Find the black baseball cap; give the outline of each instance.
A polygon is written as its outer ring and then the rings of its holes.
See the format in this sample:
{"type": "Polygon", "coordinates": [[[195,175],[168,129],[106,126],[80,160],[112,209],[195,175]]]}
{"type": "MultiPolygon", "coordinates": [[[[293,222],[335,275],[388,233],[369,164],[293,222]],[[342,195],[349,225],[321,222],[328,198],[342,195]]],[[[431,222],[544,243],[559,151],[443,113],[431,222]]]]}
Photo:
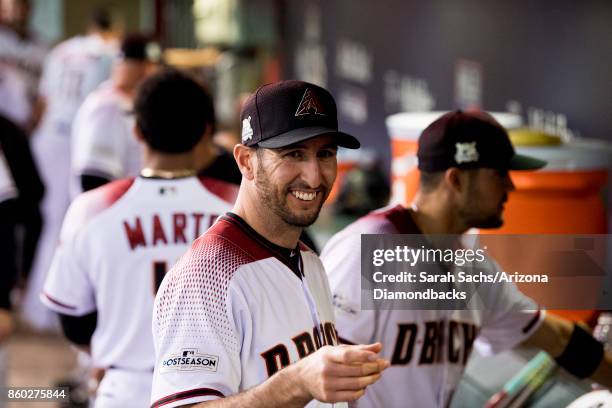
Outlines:
{"type": "Polygon", "coordinates": [[[323,88],[313,84],[296,80],[288,80],[265,85],[259,88],[246,100],[241,111],[242,133],[242,144],[249,146],[260,146],[266,148],[280,148],[315,137],[328,134],[333,136],[336,143],[340,146],[352,149],[360,148],[360,142],[354,137],[346,133],[338,131],[337,111],[335,102],[331,94],[323,88]]]}
{"type": "Polygon", "coordinates": [[[128,59],[140,61],[149,61],[157,63],[161,61],[162,57],[161,47],[152,37],[145,35],[135,33],[125,36],[122,40],[120,46],[120,57],[123,59],[128,59]]]}
{"type": "Polygon", "coordinates": [[[466,112],[458,110],[443,115],[432,123],[422,132],[418,142],[418,168],[423,171],[430,172],[442,171],[452,167],[463,168],[477,168],[484,167],[509,170],[533,170],[545,167],[546,161],[524,155],[516,154],[506,130],[488,113],[479,111],[475,112],[466,112]]]}

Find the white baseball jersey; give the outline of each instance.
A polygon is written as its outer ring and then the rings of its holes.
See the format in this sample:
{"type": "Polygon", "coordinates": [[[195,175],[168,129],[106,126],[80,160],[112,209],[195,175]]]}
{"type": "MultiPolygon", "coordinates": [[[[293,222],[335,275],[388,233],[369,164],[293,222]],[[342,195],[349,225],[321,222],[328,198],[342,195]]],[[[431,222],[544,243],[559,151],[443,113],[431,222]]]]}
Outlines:
{"type": "MultiPolygon", "coordinates": [[[[190,250],[166,276],[156,297],[153,321],[153,328],[156,358],[152,395],[152,407],[172,407],[220,398],[245,391],[263,382],[280,369],[315,351],[323,345],[337,343],[330,292],[325,272],[317,255],[300,244],[300,250],[289,251],[270,242],[256,232],[237,215],[228,213],[194,243],[190,250]]],[[[311,401],[308,406],[331,406],[317,401],[311,401]]]]}
{"type": "MultiPolygon", "coordinates": [[[[216,218],[230,208],[237,192],[236,186],[211,179],[192,177],[170,180],[139,177],[115,181],[81,195],[71,204],[63,225],[60,245],[56,251],[41,298],[47,307],[59,313],[78,316],[97,311],[97,326],[91,341],[92,364],[97,367],[148,373],[150,382],[155,361],[151,331],[151,323],[154,295],[165,273],[187,249],[192,241],[204,232],[216,218]]],[[[147,406],[150,395],[141,396],[142,406],[147,406]]]]}
{"type": "Polygon", "coordinates": [[[73,197],[82,192],[80,176],[84,174],[98,176],[110,179],[117,179],[137,175],[141,166],[142,147],[133,134],[134,118],[131,113],[132,107],[132,99],[108,81],[101,85],[88,96],[78,111],[73,124],[71,144],[71,176],[73,183],[71,191],[73,197]]]}
{"type": "Polygon", "coordinates": [[[46,189],[44,198],[41,206],[44,222],[32,270],[23,302],[23,316],[30,326],[43,330],[52,328],[55,322],[53,314],[40,303],[39,296],[57,244],[63,219],[70,202],[69,186],[70,182],[70,144],[71,128],[76,111],[86,96],[110,75],[111,62],[115,53],[114,48],[96,35],[74,37],[61,43],[55,47],[46,60],[40,87],[47,104],[46,109],[32,139],[32,150],[46,189]]]}
{"type": "Polygon", "coordinates": [[[32,106],[29,98],[26,78],[23,73],[7,65],[0,64],[0,114],[11,120],[18,125],[23,127],[27,125],[32,113],[32,106]]]}
{"type": "MultiPolygon", "coordinates": [[[[519,291],[514,284],[487,285],[488,292],[478,291],[479,298],[471,300],[481,305],[470,310],[400,310],[400,306],[389,309],[361,310],[361,234],[421,234],[408,209],[396,206],[371,213],[342,230],[329,241],[322,254],[322,260],[328,273],[333,296],[339,338],[341,342],[361,344],[381,342],[383,346],[382,356],[390,360],[391,364],[378,382],[368,387],[365,394],[358,402],[358,407],[447,407],[461,377],[473,346],[477,346],[479,350],[495,352],[513,347],[530,336],[543,320],[543,314],[534,302],[519,291]]],[[[463,288],[470,293],[475,293],[476,288],[463,288]]]]}
{"type": "Polygon", "coordinates": [[[28,100],[30,105],[34,102],[38,89],[43,63],[48,51],[45,45],[32,36],[26,39],[21,38],[17,33],[8,27],[0,25],[0,64],[10,66],[19,72],[24,75],[27,90],[28,100]]]}
{"type": "Polygon", "coordinates": [[[2,202],[17,197],[17,190],[11,173],[8,164],[3,152],[0,148],[0,202],[2,202]]]}
{"type": "Polygon", "coordinates": [[[69,136],[72,123],[77,110],[87,95],[105,80],[109,78],[113,60],[117,53],[116,44],[104,42],[98,35],[89,35],[85,36],[76,36],[61,43],[54,48],[46,59],[40,85],[40,93],[46,100],[46,109],[41,125],[43,129],[69,136]]]}

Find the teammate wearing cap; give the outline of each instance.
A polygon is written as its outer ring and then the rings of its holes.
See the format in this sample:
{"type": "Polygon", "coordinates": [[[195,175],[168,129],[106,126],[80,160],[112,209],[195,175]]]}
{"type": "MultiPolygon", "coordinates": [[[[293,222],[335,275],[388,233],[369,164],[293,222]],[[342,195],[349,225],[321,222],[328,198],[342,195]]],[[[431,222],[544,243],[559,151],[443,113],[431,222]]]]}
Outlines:
{"type": "Polygon", "coordinates": [[[154,75],[143,83],[134,103],[138,138],[144,142],[144,166],[138,178],[118,180],[78,196],[70,207],[62,229],[61,243],[56,252],[41,298],[46,306],[60,314],[65,335],[74,343],[90,349],[93,365],[106,370],[97,392],[95,407],[141,407],[148,405],[154,361],[154,352],[151,334],[151,316],[155,292],[167,270],[189,246],[191,242],[209,227],[218,216],[230,208],[237,193],[237,187],[215,180],[195,177],[194,147],[214,119],[202,113],[209,112],[212,98],[202,86],[188,75],[174,70],[168,70],[154,75]]]}
{"type": "Polygon", "coordinates": [[[543,349],[556,358],[560,365],[577,375],[588,376],[609,385],[612,379],[609,353],[604,355],[601,345],[582,329],[564,320],[547,314],[518,290],[513,283],[481,286],[478,291],[482,304],[474,310],[402,310],[399,303],[381,310],[374,304],[372,310],[360,310],[361,292],[361,234],[462,234],[471,228],[497,228],[503,224],[503,205],[514,187],[507,170],[539,169],[545,165],[544,161],[516,154],[504,129],[489,114],[457,112],[446,114],[431,124],[420,136],[418,150],[419,168],[421,172],[420,189],[411,208],[396,206],[375,211],[351,224],[332,238],[323,250],[322,259],[328,273],[333,294],[339,337],[347,343],[382,342],[385,357],[391,359],[391,366],[380,381],[368,389],[358,406],[369,407],[404,407],[409,400],[412,406],[443,407],[448,406],[474,344],[494,352],[511,348],[523,342],[543,349]]]}
{"type": "MultiPolygon", "coordinates": [[[[161,57],[160,46],[144,35],[131,34],[122,39],[120,56],[113,69],[111,79],[101,85],[89,95],[77,112],[71,136],[71,193],[73,197],[80,193],[100,186],[112,180],[137,175],[141,164],[141,147],[133,135],[133,117],[131,113],[134,98],[139,85],[154,72],[161,57]]],[[[214,116],[204,113],[208,117],[214,116]]]]}
{"type": "Polygon", "coordinates": [[[336,176],[336,147],[358,148],[360,143],[353,137],[338,131],[335,101],[327,91],[317,86],[299,81],[286,81],[260,87],[247,101],[241,113],[242,127],[242,144],[235,145],[234,154],[243,176],[236,205],[198,240],[165,278],[156,297],[153,322],[156,358],[151,407],[174,407],[206,401],[201,407],[247,407],[325,406],[329,403],[354,400],[362,395],[366,387],[377,381],[388,362],[378,358],[379,344],[359,346],[338,346],[330,294],[326,276],[318,256],[297,241],[302,229],[314,222],[336,176]]]}

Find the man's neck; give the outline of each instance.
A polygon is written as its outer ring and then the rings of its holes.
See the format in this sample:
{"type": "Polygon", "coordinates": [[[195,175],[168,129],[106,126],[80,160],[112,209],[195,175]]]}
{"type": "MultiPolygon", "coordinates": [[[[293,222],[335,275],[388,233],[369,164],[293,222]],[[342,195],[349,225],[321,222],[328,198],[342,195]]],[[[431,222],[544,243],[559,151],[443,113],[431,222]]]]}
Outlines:
{"type": "Polygon", "coordinates": [[[285,248],[292,249],[296,247],[298,243],[302,228],[288,225],[270,210],[261,205],[250,200],[244,192],[243,187],[241,186],[236,203],[232,211],[244,220],[258,233],[271,242],[285,248]]]}
{"type": "Polygon", "coordinates": [[[468,230],[458,218],[444,200],[418,194],[410,208],[411,208],[414,221],[421,231],[426,235],[439,234],[463,234],[468,230]]]}
{"type": "Polygon", "coordinates": [[[219,154],[219,148],[214,143],[209,135],[205,135],[200,143],[196,147],[196,153],[195,157],[196,163],[196,168],[200,171],[207,169],[215,160],[219,154]]]}
{"type": "Polygon", "coordinates": [[[134,86],[130,84],[120,83],[117,79],[116,81],[115,79],[113,84],[115,88],[122,96],[126,98],[131,102],[132,104],[134,99],[136,91],[136,86],[134,86]]]}
{"type": "Polygon", "coordinates": [[[152,170],[167,171],[178,171],[193,170],[195,174],[195,162],[193,152],[191,151],[184,153],[170,154],[154,151],[146,146],[143,156],[143,168],[147,168],[152,170]]]}

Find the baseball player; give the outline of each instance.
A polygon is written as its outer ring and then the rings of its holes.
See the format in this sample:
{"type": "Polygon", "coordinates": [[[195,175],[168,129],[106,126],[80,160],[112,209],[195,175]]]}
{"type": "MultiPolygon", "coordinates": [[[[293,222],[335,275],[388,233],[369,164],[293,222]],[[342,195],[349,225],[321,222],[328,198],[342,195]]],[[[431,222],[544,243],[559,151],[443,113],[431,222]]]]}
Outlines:
{"type": "Polygon", "coordinates": [[[62,221],[70,201],[69,192],[70,166],[70,144],[72,123],[77,110],[87,95],[102,82],[109,78],[111,65],[117,53],[115,41],[110,32],[110,22],[102,16],[92,22],[92,28],[89,34],[76,36],[61,43],[52,50],[46,60],[40,90],[46,106],[41,122],[33,136],[32,149],[47,191],[42,206],[44,225],[32,273],[23,302],[23,319],[36,329],[52,329],[55,322],[49,312],[40,304],[38,297],[51,261],[58,239],[62,221]]]}
{"type": "MultiPolygon", "coordinates": [[[[361,234],[462,234],[471,228],[496,228],[502,225],[503,204],[514,187],[507,170],[537,169],[545,165],[543,161],[516,154],[504,129],[488,114],[456,111],[444,115],[429,126],[419,138],[418,156],[421,179],[420,190],[411,208],[396,206],[373,212],[352,224],[334,236],[325,247],[322,257],[332,288],[339,337],[346,343],[379,342],[383,343],[384,357],[391,360],[391,366],[380,381],[369,388],[359,403],[359,407],[447,407],[463,372],[472,348],[476,345],[483,350],[496,352],[525,343],[544,349],[569,371],[583,377],[589,376],[610,385],[612,379],[609,353],[604,355],[601,345],[580,327],[546,313],[519,291],[513,283],[481,286],[478,292],[481,304],[473,310],[401,310],[400,304],[383,309],[360,310],[361,290],[361,234]]],[[[475,294],[476,287],[466,289],[475,294]]]]}
{"type": "Polygon", "coordinates": [[[0,114],[5,116],[12,121],[25,129],[28,127],[32,111],[31,101],[29,98],[26,79],[23,73],[7,65],[0,64],[0,114]]]}
{"type": "Polygon", "coordinates": [[[122,40],[119,59],[115,63],[111,79],[100,86],[88,96],[77,112],[72,130],[71,171],[71,192],[73,197],[80,193],[100,186],[112,180],[137,175],[141,166],[141,147],[133,135],[134,122],[131,113],[134,97],[139,85],[154,72],[161,57],[161,50],[158,44],[143,35],[133,34],[127,36],[122,40]]]}
{"type": "Polygon", "coordinates": [[[156,297],[154,309],[153,328],[156,358],[151,407],[172,407],[204,402],[206,407],[247,407],[327,406],[331,403],[356,400],[367,386],[378,380],[387,362],[378,358],[379,344],[356,346],[338,346],[330,293],[325,273],[318,257],[298,241],[302,229],[314,222],[336,176],[336,152],[338,146],[357,148],[360,144],[354,137],[338,131],[335,102],[327,91],[317,86],[299,81],[286,81],[260,87],[247,101],[242,111],[242,143],[235,146],[234,155],[243,177],[235,207],[198,239],[165,278],[156,297]]]}
{"type": "Polygon", "coordinates": [[[71,205],[62,228],[61,243],[56,252],[41,297],[45,305],[60,315],[65,335],[74,343],[90,349],[93,365],[106,370],[97,392],[95,407],[145,407],[149,402],[154,361],[153,342],[151,336],[151,318],[155,293],[166,271],[190,245],[192,241],[205,231],[217,217],[229,209],[237,192],[237,187],[215,180],[196,177],[193,148],[214,118],[201,115],[213,101],[208,92],[189,76],[178,71],[168,70],[156,74],[143,83],[134,103],[138,138],[144,142],[144,166],[139,177],[118,180],[78,196],[71,205]]]}
{"type": "MultiPolygon", "coordinates": [[[[19,103],[20,107],[8,106],[3,107],[14,113],[16,109],[20,118],[10,117],[17,123],[25,127],[30,131],[36,119],[33,114],[36,103],[40,78],[44,59],[48,51],[46,46],[30,31],[29,25],[31,6],[29,0],[2,0],[0,6],[0,66],[10,68],[14,73],[5,73],[3,76],[10,75],[9,81],[19,81],[19,87],[23,86],[26,106],[22,106],[22,95],[19,95],[19,100],[12,100],[12,103],[19,103]],[[19,73],[19,78],[13,74],[19,73]]],[[[1,86],[13,87],[17,86],[9,83],[1,86]]]]}

